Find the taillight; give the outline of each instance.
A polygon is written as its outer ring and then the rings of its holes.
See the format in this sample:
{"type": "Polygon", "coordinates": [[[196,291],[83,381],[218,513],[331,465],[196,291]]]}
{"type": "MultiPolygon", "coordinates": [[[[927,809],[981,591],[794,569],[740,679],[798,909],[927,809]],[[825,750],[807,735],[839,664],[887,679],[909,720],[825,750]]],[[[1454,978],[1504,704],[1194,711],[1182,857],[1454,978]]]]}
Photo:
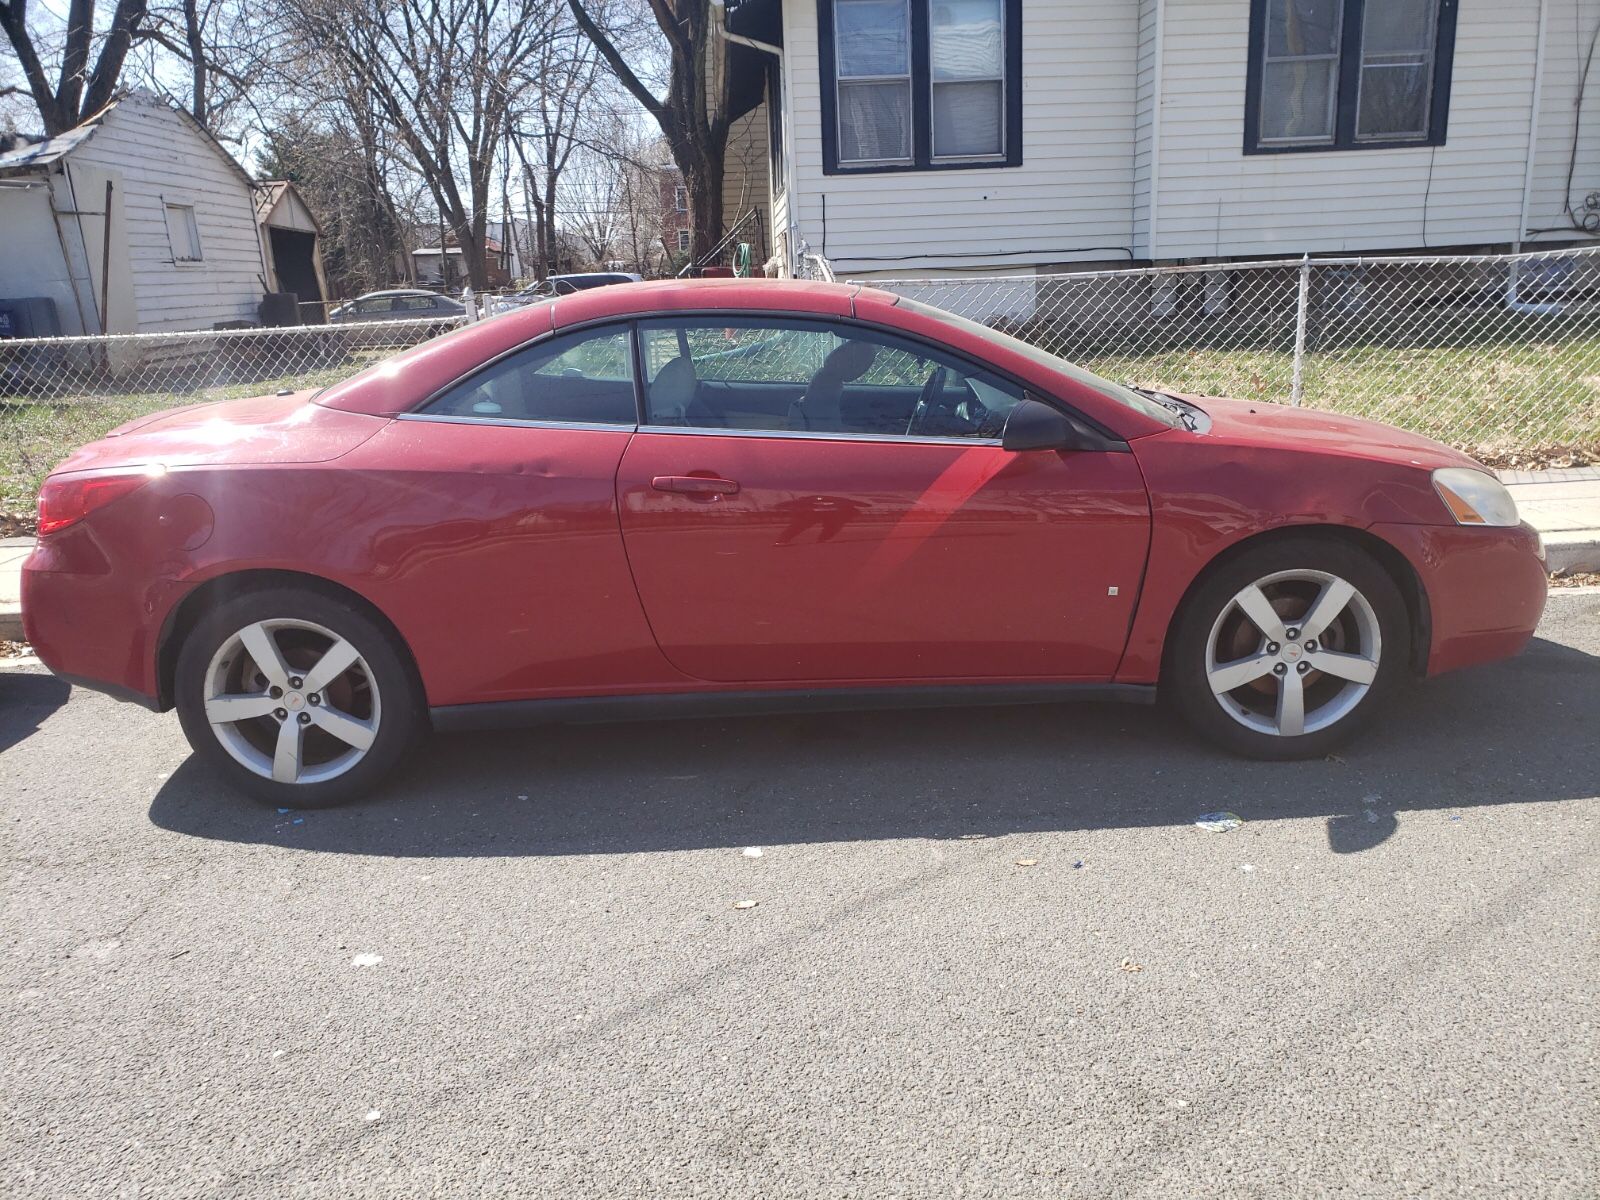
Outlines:
{"type": "Polygon", "coordinates": [[[162,473],[160,468],[131,472],[46,479],[38,499],[38,535],[43,536],[74,525],[96,511],[138,489],[162,473]]]}

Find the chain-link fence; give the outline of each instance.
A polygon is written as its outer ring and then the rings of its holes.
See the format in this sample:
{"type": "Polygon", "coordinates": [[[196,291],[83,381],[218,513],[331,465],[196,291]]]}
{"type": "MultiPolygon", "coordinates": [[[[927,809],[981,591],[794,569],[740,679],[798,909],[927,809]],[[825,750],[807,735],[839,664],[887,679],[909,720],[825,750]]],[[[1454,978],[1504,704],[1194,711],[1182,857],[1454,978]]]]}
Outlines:
{"type": "MultiPolygon", "coordinates": [[[[1336,410],[1408,427],[1502,463],[1600,457],[1600,249],[1510,256],[1355,258],[1004,277],[872,281],[883,287],[1007,330],[1109,377],[1155,387],[1336,410]]],[[[42,476],[69,450],[132,418],[164,407],[329,385],[386,356],[461,324],[462,317],[154,335],[0,340],[0,512],[28,510],[42,476]]],[[[832,280],[828,260],[801,247],[799,275],[832,280]]]]}
{"type": "Polygon", "coordinates": [[[952,311],[1014,334],[1111,379],[1170,390],[1294,404],[1368,417],[1417,431],[1501,462],[1600,453],[1600,249],[1520,255],[1322,259],[1008,277],[876,280],[870,285],[952,311]]]}
{"type": "Polygon", "coordinates": [[[463,317],[183,333],[37,339],[0,339],[0,513],[29,510],[42,477],[73,448],[139,415],[170,407],[323,386],[340,381],[378,360],[460,325],[463,317]]]}

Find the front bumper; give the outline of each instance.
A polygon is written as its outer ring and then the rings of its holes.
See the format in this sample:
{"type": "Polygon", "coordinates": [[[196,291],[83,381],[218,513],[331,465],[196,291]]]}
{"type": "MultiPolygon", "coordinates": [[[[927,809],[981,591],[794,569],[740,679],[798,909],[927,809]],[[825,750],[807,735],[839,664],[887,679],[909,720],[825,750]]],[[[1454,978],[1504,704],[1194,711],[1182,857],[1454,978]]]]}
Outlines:
{"type": "Polygon", "coordinates": [[[1369,530],[1399,550],[1407,558],[1421,582],[1428,606],[1429,650],[1425,673],[1430,676],[1469,666],[1511,657],[1521,651],[1531,638],[1546,604],[1548,584],[1539,532],[1526,523],[1513,527],[1488,527],[1379,524],[1369,530]]]}

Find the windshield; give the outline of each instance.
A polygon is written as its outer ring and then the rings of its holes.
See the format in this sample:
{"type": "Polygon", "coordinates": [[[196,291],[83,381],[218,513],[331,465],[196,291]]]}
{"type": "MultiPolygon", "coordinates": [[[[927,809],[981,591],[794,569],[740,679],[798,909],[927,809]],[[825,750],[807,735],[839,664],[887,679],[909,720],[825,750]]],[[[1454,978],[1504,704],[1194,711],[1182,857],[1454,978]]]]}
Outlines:
{"type": "Polygon", "coordinates": [[[990,343],[1024,356],[1034,362],[1065,375],[1074,381],[1130,409],[1174,427],[1184,425],[1181,416],[1170,407],[1126,386],[1102,378],[1062,358],[1012,336],[935,306],[901,297],[899,306],[965,330],[990,343]]]}

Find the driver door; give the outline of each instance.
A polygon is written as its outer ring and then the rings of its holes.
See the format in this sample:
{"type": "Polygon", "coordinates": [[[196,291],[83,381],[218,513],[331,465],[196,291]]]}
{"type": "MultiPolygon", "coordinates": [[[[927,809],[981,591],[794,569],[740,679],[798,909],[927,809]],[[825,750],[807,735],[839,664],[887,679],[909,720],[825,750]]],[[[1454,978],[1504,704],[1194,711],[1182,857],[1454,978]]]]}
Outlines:
{"type": "Polygon", "coordinates": [[[998,440],[1006,413],[1024,394],[1015,383],[931,347],[864,326],[803,319],[731,316],[647,320],[639,325],[647,419],[623,455],[616,483],[624,544],[647,617],[662,651],[681,671],[705,680],[742,683],[1060,680],[1109,680],[1121,655],[1148,545],[1149,511],[1143,483],[1131,453],[1004,451],[998,440]]]}

